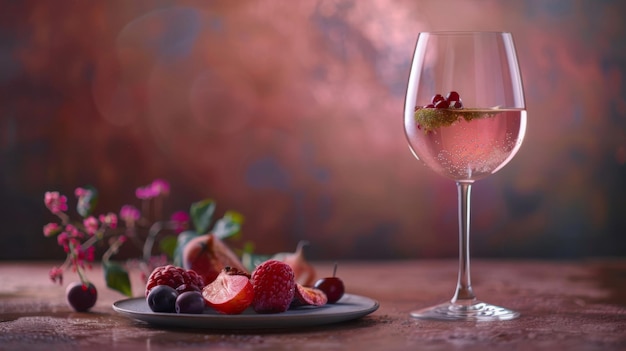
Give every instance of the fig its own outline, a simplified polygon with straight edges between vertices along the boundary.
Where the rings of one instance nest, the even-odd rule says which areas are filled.
[[[189,241],[183,248],[182,260],[183,268],[192,270],[202,277],[205,284],[212,283],[226,266],[248,273],[246,269],[240,260],[236,255],[223,241],[213,234],[209,233],[204,235],[199,236]]]
[[[293,269],[295,276],[296,283],[298,283],[304,286],[311,286],[314,284],[316,277],[316,272],[314,268],[304,257],[304,246],[308,245],[308,241],[300,241],[297,246],[296,250],[292,253],[287,252],[275,254],[272,258],[285,263]]]
[[[321,306],[325,305],[328,301],[326,294],[321,290],[316,288],[308,287],[303,286],[297,283],[293,299],[290,307],[293,308],[303,306]]]

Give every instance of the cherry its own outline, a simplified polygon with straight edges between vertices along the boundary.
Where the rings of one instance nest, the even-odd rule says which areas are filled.
[[[178,296],[178,292],[173,288],[167,285],[157,285],[151,289],[146,299],[147,299],[148,305],[153,312],[162,312],[171,313],[175,312],[175,306],[176,300]]]
[[[323,291],[326,295],[329,303],[334,303],[338,301],[344,294],[345,289],[342,280],[336,277],[337,264],[335,264],[332,277],[328,277],[320,279],[315,283],[314,287]]]
[[[451,105],[455,108],[462,108],[463,106],[462,102],[460,100],[458,101],[453,101],[455,102]]]
[[[75,282],[67,286],[66,292],[66,296],[68,304],[77,312],[84,312],[88,310],[96,304],[97,298],[97,291],[95,286],[91,283]]]
[[[175,312],[180,313],[199,314],[203,313],[205,305],[204,299],[201,293],[197,291],[187,291],[182,293],[176,298],[175,305]]]

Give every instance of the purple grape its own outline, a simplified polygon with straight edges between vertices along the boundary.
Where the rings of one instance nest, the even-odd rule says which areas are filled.
[[[68,304],[77,312],[83,312],[88,310],[96,304],[97,298],[97,292],[96,288],[92,283],[84,284],[80,282],[75,282],[67,286],[66,292],[66,296]]]
[[[151,289],[147,297],[147,301],[148,305],[153,312],[160,312],[171,313],[175,312],[175,303],[178,296],[178,292],[173,288],[169,286],[165,285],[158,285]]]
[[[201,293],[197,291],[188,291],[180,294],[177,298],[175,304],[175,309],[177,313],[201,314],[203,311],[205,306],[205,302],[203,297]]]

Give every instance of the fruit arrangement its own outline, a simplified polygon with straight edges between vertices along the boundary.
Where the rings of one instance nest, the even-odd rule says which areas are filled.
[[[45,192],[44,204],[58,220],[44,225],[43,236],[54,238],[67,254],[63,265],[53,267],[48,274],[52,282],[63,286],[64,271],[70,269],[77,274],[81,281],[69,284],[66,290],[67,303],[76,311],[83,312],[90,310],[95,304],[98,296],[96,286],[89,281],[87,273],[95,259],[96,244],[108,243],[108,247],[102,256],[102,266],[107,287],[130,297],[132,293],[128,268],[138,269],[145,283],[145,296],[150,309],[156,312],[177,313],[202,313],[206,307],[224,314],[238,314],[249,308],[259,313],[279,313],[302,306],[320,306],[337,301],[343,293],[343,284],[340,290],[329,290],[325,284],[315,287],[316,271],[304,258],[303,247],[308,243],[301,241],[294,252],[283,252],[270,256],[253,254],[250,247],[245,247],[240,259],[223,240],[239,233],[244,216],[234,211],[226,211],[223,217],[214,221],[215,201],[207,199],[192,203],[188,211],[176,211],[167,221],[158,210],[170,191],[168,183],[160,178],[147,185],[137,188],[135,194],[145,212],[130,204],[123,205],[118,214],[110,212],[97,215],[93,213],[100,194],[94,187],[79,187],[75,189],[77,220],[71,218],[67,196],[55,191]],[[126,264],[111,259],[127,241],[133,244],[143,253],[139,259],[128,259]],[[336,282],[338,277],[326,278]]]
[[[495,115],[495,112],[490,113],[483,110],[469,109],[464,108],[461,98],[458,92],[454,91],[450,91],[446,97],[440,94],[435,94],[432,98],[430,103],[422,107],[415,106],[415,117],[417,124],[417,128],[427,133],[439,127],[448,126],[461,119],[468,121],[473,119],[486,117]]]
[[[218,313],[230,315],[239,314],[250,308],[255,312],[261,314],[273,314],[304,306],[321,306],[339,301],[344,292],[343,282],[336,276],[320,279],[315,286],[304,286],[297,281],[295,272],[302,270],[297,264],[303,264],[302,260],[293,260],[281,261],[273,257],[258,264],[250,275],[246,270],[239,267],[224,266],[213,280],[204,285],[200,291],[196,288],[198,284],[197,277],[206,276],[206,272],[200,272],[170,265],[156,268],[150,276],[146,286],[146,297],[149,308],[154,312],[199,314],[209,307]],[[204,265],[198,267],[212,272],[223,263],[215,256],[210,260],[215,265],[211,267]],[[237,256],[225,255],[229,260]],[[226,245],[219,250],[229,250]],[[307,270],[312,268],[306,263]]]

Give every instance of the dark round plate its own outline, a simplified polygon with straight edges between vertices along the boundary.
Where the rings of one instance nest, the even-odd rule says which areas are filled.
[[[295,328],[322,325],[336,323],[360,318],[377,310],[379,306],[378,302],[372,299],[358,295],[346,294],[336,303],[318,307],[302,307],[289,310],[283,313],[273,314],[257,314],[251,308],[238,315],[226,315],[220,314],[208,308],[201,314],[156,313],[151,311],[147,304],[146,299],[141,297],[126,299],[115,302],[112,307],[117,312],[130,318],[146,322],[153,325],[171,327],[222,329],[256,329],[279,328]]]

